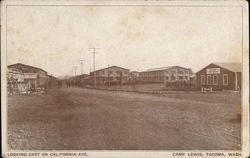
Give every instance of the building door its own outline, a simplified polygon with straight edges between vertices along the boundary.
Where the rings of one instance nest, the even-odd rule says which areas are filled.
[[[217,89],[219,86],[219,81],[218,74],[214,74],[212,77],[212,81],[213,89]]]

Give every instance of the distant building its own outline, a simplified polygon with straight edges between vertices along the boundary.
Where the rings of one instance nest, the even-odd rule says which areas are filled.
[[[81,74],[83,75],[79,75],[68,78],[66,82],[67,86],[68,86],[69,83],[70,85],[79,87],[83,86],[87,84],[89,84],[89,78],[88,76],[90,75],[86,74]]]
[[[211,88],[217,90],[240,90],[241,88],[241,74],[242,70],[241,63],[212,63],[207,66],[196,73],[197,81],[197,86],[199,89],[204,88]]]
[[[137,71],[131,71],[129,74],[129,76],[134,77],[139,77],[139,72]]]
[[[57,78],[52,75],[47,75],[47,77],[49,80],[50,81],[54,81],[59,80]]]
[[[193,74],[192,70],[190,68],[186,68],[178,66],[171,66],[167,67],[164,67],[160,68],[150,69],[146,71],[141,72],[139,73],[139,77],[141,82],[159,83],[163,83],[177,81],[188,81]]]
[[[11,69],[13,70],[7,69],[7,86],[8,92],[12,94],[15,93],[21,93],[26,91],[26,86],[24,80],[25,77],[23,73],[17,70]]]
[[[131,71],[129,74],[129,81],[131,82],[140,80],[139,79],[139,72],[135,71]]]
[[[56,77],[52,75],[47,75],[48,82],[47,82],[49,87],[51,88],[55,86],[57,86],[59,79]]]
[[[68,79],[79,81],[84,81],[84,79],[89,75],[87,74],[84,74],[80,75],[74,76]]]
[[[22,74],[23,74],[24,78],[23,79],[25,84],[29,86],[30,89],[35,89],[39,87],[44,87],[48,79],[47,72],[40,68],[35,67],[19,63],[16,64],[10,65],[8,65],[8,67],[9,73],[14,72],[18,72]]]
[[[110,67],[109,67],[95,71],[90,73],[90,79],[93,85],[94,83],[94,74],[95,72],[96,85],[105,85],[112,84],[110,85],[119,84],[123,84],[128,82],[129,76],[129,69],[124,68],[116,66],[112,66]]]

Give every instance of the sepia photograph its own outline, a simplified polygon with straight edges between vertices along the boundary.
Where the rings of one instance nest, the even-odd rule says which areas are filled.
[[[82,152],[82,157],[102,157],[102,152],[110,154],[105,157],[125,157],[121,152],[127,152],[127,156],[156,157],[249,157],[249,75],[248,18],[248,5],[246,1],[191,1],[187,2],[179,1],[152,1],[15,1],[1,1],[1,88],[3,135],[2,143],[3,157],[52,157],[79,156],[75,151]],[[166,151],[165,155],[156,155]]]

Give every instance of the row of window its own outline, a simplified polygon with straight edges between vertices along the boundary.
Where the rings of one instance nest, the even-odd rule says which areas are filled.
[[[111,77],[113,76],[107,77],[97,76],[96,79],[105,80],[116,78],[118,79],[122,78],[123,79],[129,78],[124,76],[122,77],[118,76],[114,77]]]
[[[186,77],[190,75],[184,74],[175,74],[177,75],[171,74],[166,75],[160,74],[155,74],[157,75],[151,74],[140,74],[140,77],[153,77],[157,76],[155,77],[159,76],[157,77],[162,76],[172,76],[170,75],[174,76],[172,75],[176,76],[180,76],[181,78],[181,76]]]
[[[157,71],[147,72],[142,72],[141,71],[140,76],[150,76],[159,75],[163,75],[164,73],[162,69],[161,71]],[[176,73],[181,74],[189,74],[189,71],[187,70],[166,70],[166,72],[165,70],[166,74],[178,74]]]
[[[108,81],[120,81],[122,78],[123,81],[127,81],[127,78],[113,77],[108,78],[104,77],[106,78],[102,77],[97,77],[96,80],[97,82]]]
[[[119,70],[115,71],[109,70],[109,74],[111,74],[115,73],[120,75],[121,73],[126,74],[127,74],[129,73],[125,71],[123,72]],[[100,75],[103,74],[104,76],[105,72],[106,71],[98,71],[97,70],[96,75]]]
[[[163,71],[156,71],[154,72],[143,72],[138,75],[142,76],[159,76],[163,75]]]
[[[205,75],[201,75],[201,85],[218,85],[218,75],[207,75],[207,79],[206,81],[208,82],[205,82]],[[228,85],[229,78],[228,74],[223,74],[223,85]]]
[[[166,73],[169,74],[169,73],[174,74],[178,74],[176,73],[181,74],[189,74],[189,70],[167,70]]]
[[[188,80],[188,77],[186,76],[175,76],[171,75],[173,76],[166,76],[165,80],[166,79],[167,80]],[[152,76],[146,77],[142,76],[144,77],[140,77],[140,79],[145,80],[149,79],[150,80],[164,80],[164,76],[163,78],[163,76]]]
[[[152,76],[148,77],[140,77],[141,80],[163,80],[164,79],[163,76]]]

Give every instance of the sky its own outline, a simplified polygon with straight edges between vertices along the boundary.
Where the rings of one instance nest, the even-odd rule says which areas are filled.
[[[23,63],[41,68],[55,76],[74,75],[74,66],[77,74],[81,74],[80,59],[85,60],[83,66],[83,72],[88,73],[93,70],[93,54],[89,48],[97,47],[96,62],[96,69],[106,68],[104,67],[115,65],[130,69],[132,71],[143,71],[152,68],[171,66],[177,65],[190,68],[195,72],[213,62],[241,62],[242,54],[242,30],[241,7],[168,7],[158,6],[154,7],[124,6],[115,6],[111,7],[103,6],[8,6],[7,13],[7,64]]]

